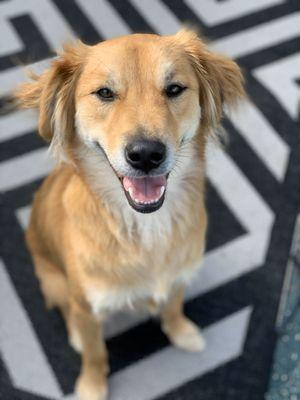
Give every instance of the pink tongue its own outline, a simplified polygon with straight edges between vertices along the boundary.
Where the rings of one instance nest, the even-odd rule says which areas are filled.
[[[166,176],[136,178],[124,177],[123,179],[123,185],[126,191],[131,192],[130,194],[133,200],[137,200],[140,202],[150,202],[160,198],[161,196],[161,188],[166,186]]]

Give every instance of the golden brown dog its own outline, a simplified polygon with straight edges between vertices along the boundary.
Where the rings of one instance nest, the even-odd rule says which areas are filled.
[[[60,160],[59,166],[51,173],[35,196],[27,240],[46,302],[49,307],[59,307],[65,319],[71,344],[82,354],[82,368],[76,387],[81,400],[105,399],[107,390],[106,377],[108,369],[105,345],[100,335],[102,321],[117,310],[129,307],[145,308],[160,315],[163,330],[173,344],[188,351],[200,351],[204,345],[199,329],[183,315],[183,288],[195,273],[204,249],[207,220],[204,202],[205,149],[208,138],[219,125],[224,104],[231,106],[243,95],[242,77],[238,65],[223,56],[212,53],[195,33],[184,29],[175,35],[163,37],[155,35],[137,34],[106,41],[94,46],[88,46],[79,42],[68,46],[42,75],[33,77],[33,82],[22,84],[16,95],[22,107],[39,109],[39,134],[51,143],[50,148]]]

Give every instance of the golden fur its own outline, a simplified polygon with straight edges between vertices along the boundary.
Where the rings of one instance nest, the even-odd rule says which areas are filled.
[[[173,36],[132,35],[103,42],[94,46],[87,46],[79,42],[67,47],[41,76],[32,76],[32,82],[23,84],[15,93],[21,107],[39,109],[39,134],[50,143],[50,148],[61,162],[44,182],[35,197],[29,227],[26,236],[46,303],[50,307],[59,307],[65,318],[71,344],[82,353],[82,368],[76,387],[81,400],[104,400],[107,391],[106,378],[108,370],[105,346],[100,334],[102,321],[112,312],[126,308],[145,308],[160,315],[164,332],[175,345],[190,351],[202,350],[204,343],[198,328],[184,316],[182,311],[183,289],[195,272],[203,254],[207,222],[204,201],[205,149],[208,136],[214,132],[220,123],[224,104],[232,107],[243,94],[242,75],[237,65],[226,57],[212,53],[196,34],[187,30],[182,30]],[[164,205],[152,214],[140,214],[131,208],[126,199],[116,172],[126,169],[122,156],[123,145],[141,128],[149,137],[158,137],[170,147],[170,171]],[[182,81],[189,88],[176,99],[168,100],[162,91],[166,80]],[[120,94],[116,102],[104,103],[94,94],[102,85],[111,85]],[[95,145],[96,141],[102,146],[105,156]]]

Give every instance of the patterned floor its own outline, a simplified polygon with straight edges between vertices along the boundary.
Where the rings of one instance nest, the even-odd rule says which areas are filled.
[[[175,32],[186,21],[198,26],[211,43],[211,47],[232,57],[242,66],[247,82],[249,99],[237,114],[228,117],[223,123],[231,140],[227,151],[213,148],[209,154],[207,202],[210,216],[207,253],[201,273],[187,294],[186,312],[195,322],[203,327],[208,345],[201,355],[189,355],[171,348],[155,321],[121,315],[106,326],[106,333],[111,365],[111,400],[242,400],[263,400],[271,382],[268,400],[299,399],[300,380],[297,345],[293,351],[283,348],[287,336],[299,338],[300,324],[291,324],[289,333],[282,329],[287,305],[286,282],[296,282],[297,276],[292,279],[288,260],[300,201],[300,134],[299,111],[300,87],[300,2],[295,0],[49,0],[0,0],[0,7],[0,127],[0,399],[36,400],[41,399],[74,400],[73,387],[79,368],[79,358],[68,345],[63,323],[56,312],[46,312],[33,272],[31,261],[22,238],[27,223],[33,193],[53,165],[47,157],[45,145],[36,134],[36,121],[31,111],[6,111],[5,99],[12,88],[26,76],[21,64],[31,65],[33,70],[42,71],[63,41],[79,36],[88,43],[136,31],[166,34]],[[282,363],[281,354],[291,351],[291,363]],[[278,334],[281,340],[276,348]]]

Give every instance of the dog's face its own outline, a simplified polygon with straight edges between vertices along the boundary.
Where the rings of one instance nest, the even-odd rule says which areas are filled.
[[[120,181],[129,203],[136,211],[147,212],[155,211],[163,204],[168,175],[173,169],[177,152],[183,143],[193,138],[197,131],[200,119],[199,84],[195,72],[182,51],[173,48],[170,39],[156,36],[135,35],[115,40],[104,42],[90,49],[85,66],[79,79],[76,91],[76,126],[79,134],[85,143],[90,143],[101,149]]]
[[[204,44],[193,32],[181,31],[177,35],[165,37],[154,35],[132,35],[104,42],[94,46],[77,45],[67,49],[48,72],[38,79],[39,87],[40,131],[43,136],[51,138],[54,131],[53,145],[68,148],[67,152],[71,158],[83,163],[96,180],[98,171],[109,168],[115,176],[107,178],[114,181],[118,180],[119,196],[125,196],[130,205],[134,210],[145,213],[156,211],[162,206],[168,186],[168,179],[183,149],[188,145],[194,148],[194,157],[203,157],[206,136],[209,130],[215,128],[221,117],[223,102],[232,103],[243,93],[241,75],[236,64],[225,58],[209,52]],[[53,111],[52,121],[48,114]]]

